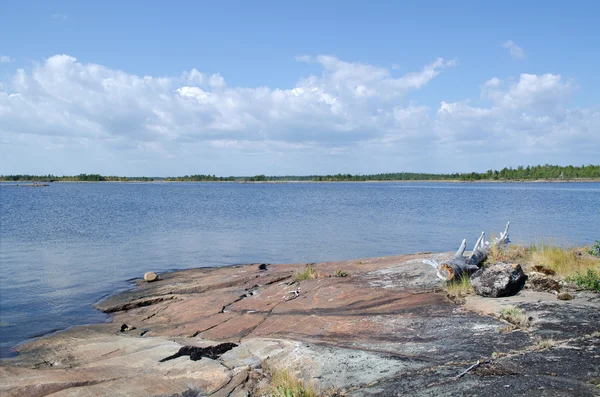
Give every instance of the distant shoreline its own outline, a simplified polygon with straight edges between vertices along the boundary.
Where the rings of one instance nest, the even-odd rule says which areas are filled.
[[[494,183],[545,182],[600,182],[600,165],[564,166],[546,164],[533,166],[519,166],[515,169],[505,167],[500,170],[494,170],[490,169],[483,173],[474,172],[466,173],[434,173],[412,172],[396,172],[361,174],[340,173],[334,174],[312,174],[296,175],[292,174],[268,175],[263,174],[251,176],[238,175],[220,176],[208,174],[191,174],[175,176],[127,176],[92,174],[64,175],[42,174],[38,175],[26,174],[0,174],[0,181],[19,182],[225,182],[248,183],[301,183],[324,182],[449,182],[490,182]]]
[[[425,179],[421,180],[371,180],[357,181],[349,180],[327,181],[299,180],[258,181],[246,181],[242,180],[234,181],[175,181],[164,180],[142,181],[138,180],[124,181],[33,181],[29,180],[11,181],[0,180],[0,184],[6,184],[24,186],[30,186],[34,185],[41,186],[47,186],[50,184],[59,183],[225,183],[248,184],[269,184],[302,183],[302,184],[315,183],[319,184],[326,183],[396,183],[400,182],[409,183],[463,183],[467,184],[480,183],[596,183],[600,182],[600,178],[576,178],[572,179],[536,179],[500,180],[465,180],[453,179],[429,180]]]

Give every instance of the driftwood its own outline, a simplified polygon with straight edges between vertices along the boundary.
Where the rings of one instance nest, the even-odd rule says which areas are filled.
[[[474,369],[475,369],[480,366],[480,360],[479,360],[474,364],[472,365],[468,368],[462,372],[458,375],[454,377],[455,380],[459,379]]]
[[[485,232],[483,232],[477,241],[470,256],[467,257],[463,255],[466,248],[466,239],[463,240],[459,248],[451,260],[440,264],[434,260],[424,260],[423,262],[432,266],[437,270],[437,275],[440,279],[448,281],[460,278],[464,275],[468,276],[479,269],[483,264],[486,259],[488,254],[493,246],[503,247],[509,243],[508,230],[511,222],[508,222],[503,233],[491,242],[485,240]]]

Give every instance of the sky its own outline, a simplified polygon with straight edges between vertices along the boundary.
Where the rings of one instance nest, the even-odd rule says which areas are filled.
[[[94,173],[131,176],[168,176],[192,174],[249,175],[369,174],[383,172],[479,172],[522,164],[600,164],[600,2],[590,1],[400,1],[170,1],[5,1],[0,2],[0,174],[65,174]]]

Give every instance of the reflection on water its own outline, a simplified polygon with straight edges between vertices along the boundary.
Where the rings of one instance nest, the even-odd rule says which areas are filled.
[[[91,307],[99,298],[129,286],[125,280],[142,276],[144,272],[252,262],[312,262],[380,256],[421,251],[453,251],[465,236],[473,244],[482,230],[500,232],[508,219],[512,222],[511,237],[514,242],[533,242],[547,238],[566,244],[587,244],[600,237],[600,184],[536,184],[366,183],[211,184],[206,183],[56,183],[42,189],[0,185],[0,341],[3,356],[15,344],[33,336],[79,324],[104,321],[106,317]]]

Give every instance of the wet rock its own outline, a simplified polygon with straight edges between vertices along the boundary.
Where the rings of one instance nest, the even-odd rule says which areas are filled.
[[[497,263],[485,267],[475,272],[471,278],[471,282],[477,294],[486,297],[498,297],[511,296],[516,294],[524,287],[527,277],[524,273],[520,265],[516,264]]]
[[[557,295],[557,299],[560,300],[572,300],[573,298],[573,297],[570,293],[566,292],[562,292]]]
[[[156,273],[152,272],[148,272],[144,274],[144,280],[148,282],[152,282],[158,280],[158,276]]]
[[[561,288],[559,282],[545,274],[537,272],[532,272],[528,274],[527,284],[527,288],[536,291],[546,292],[550,292],[554,291],[559,292]]]

